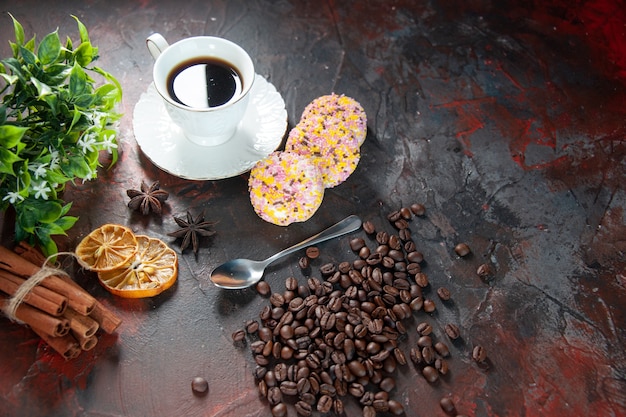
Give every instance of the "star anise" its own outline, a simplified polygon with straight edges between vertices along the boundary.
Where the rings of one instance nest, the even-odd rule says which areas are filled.
[[[191,243],[194,254],[197,254],[199,243],[199,236],[203,236],[207,237],[215,234],[215,231],[209,230],[216,222],[205,221],[203,212],[194,220],[190,212],[187,212],[186,219],[175,217],[173,217],[180,229],[174,232],[168,233],[169,236],[183,239],[181,245],[181,252],[183,252]]]
[[[139,210],[143,215],[147,215],[151,210],[155,213],[160,215],[162,211],[162,204],[167,200],[169,193],[160,189],[160,185],[158,181],[154,182],[149,188],[146,183],[142,180],[140,190],[131,189],[127,190],[127,194],[131,199],[128,204],[128,207],[134,210]]]

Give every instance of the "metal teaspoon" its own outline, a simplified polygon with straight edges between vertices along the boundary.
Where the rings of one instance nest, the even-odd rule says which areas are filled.
[[[285,256],[303,248],[309,246],[343,235],[359,229],[362,223],[360,218],[355,215],[351,215],[336,224],[309,238],[299,243],[281,251],[263,261],[257,261],[245,259],[234,259],[218,266],[210,273],[210,278],[216,286],[227,289],[241,289],[246,288],[255,284],[262,279],[265,268],[275,261]]]

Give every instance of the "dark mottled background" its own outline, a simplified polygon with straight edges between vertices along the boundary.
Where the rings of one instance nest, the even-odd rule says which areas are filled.
[[[425,257],[424,270],[431,279],[430,297],[441,284],[452,290],[453,302],[439,305],[435,314],[420,313],[406,323],[411,335],[401,344],[406,353],[415,343],[415,324],[426,319],[441,338],[445,322],[459,323],[463,340],[451,346],[450,375],[431,386],[409,365],[400,369],[392,396],[404,405],[407,417],[443,415],[438,403],[442,396],[451,396],[460,412],[470,416],[620,416],[626,415],[626,272],[626,193],[626,2],[603,0],[488,1],[298,1],[294,0],[178,1],[0,1],[0,52],[7,57],[13,33],[8,11],[22,23],[27,34],[42,36],[58,28],[61,36],[77,37],[73,13],[85,23],[101,54],[99,65],[113,73],[123,85],[120,162],[110,171],[101,170],[98,180],[67,189],[65,196],[80,220],[60,245],[69,250],[89,231],[105,222],[121,223],[177,246],[166,234],[176,229],[173,216],[204,211],[208,219],[219,221],[215,238],[203,240],[197,259],[188,251],[180,257],[180,277],[174,288],[150,300],[124,300],[110,296],[89,276],[74,270],[76,280],[123,317],[124,323],[116,335],[102,337],[97,348],[73,361],[64,362],[25,328],[0,319],[0,414],[10,416],[268,416],[268,405],[259,399],[252,373],[254,365],[249,349],[234,347],[230,336],[268,302],[253,291],[224,292],[208,282],[208,274],[215,265],[234,257],[264,258],[354,212],[385,229],[387,212],[418,201],[427,205],[426,217],[413,219],[410,230]],[[155,168],[139,151],[132,132],[132,108],[150,83],[152,59],[144,46],[145,37],[158,31],[171,41],[194,35],[219,35],[239,43],[252,54],[258,72],[272,82],[285,99],[291,127],[297,122],[305,105],[315,97],[336,91],[360,100],[367,113],[369,130],[357,171],[345,183],[327,191],[322,206],[311,220],[284,228],[263,222],[254,213],[248,201],[246,174],[229,180],[200,182],[177,179]],[[140,180],[157,181],[171,194],[162,217],[141,216],[128,210],[125,189],[138,187]],[[312,275],[322,262],[354,260],[346,237],[320,245],[322,257],[313,264]],[[273,266],[265,278],[278,291],[288,275],[305,281],[295,255]],[[193,376],[204,376],[210,383],[210,395],[196,398],[189,387]],[[478,367],[469,357],[475,344],[484,345],[489,355],[488,368]],[[474,249],[470,259],[458,259],[452,247],[462,240]],[[489,283],[479,279],[474,271],[483,262],[496,271]],[[5,218],[1,230],[4,243],[11,241],[11,219]],[[361,415],[356,402],[347,401],[347,416]]]

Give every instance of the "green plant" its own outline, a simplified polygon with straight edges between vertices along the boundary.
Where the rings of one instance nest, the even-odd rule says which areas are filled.
[[[57,30],[47,35],[38,43],[35,36],[26,42],[23,26],[10,14],[14,26],[15,42],[9,42],[13,53],[12,57],[0,60],[0,199],[0,211],[13,206],[16,214],[15,239],[37,245],[48,255],[58,252],[52,235],[64,235],[75,223],[78,218],[68,215],[72,202],[66,204],[59,195],[68,182],[92,180],[97,177],[100,151],[110,152],[111,166],[118,160],[115,123],[122,115],[116,112],[116,104],[121,101],[122,91],[120,84],[112,75],[92,64],[98,58],[98,48],[91,44],[87,29],[75,15],[81,42],[75,47],[69,36],[63,46]]]

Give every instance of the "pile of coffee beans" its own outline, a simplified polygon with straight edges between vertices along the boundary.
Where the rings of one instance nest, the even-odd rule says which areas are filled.
[[[259,314],[259,320],[249,320],[243,329],[232,334],[236,343],[245,343],[246,336],[257,366],[254,371],[260,395],[267,400],[273,417],[285,417],[292,405],[299,416],[308,417],[315,413],[344,415],[344,401],[351,397],[361,405],[364,417],[373,417],[381,413],[404,415],[403,405],[390,396],[396,385],[395,375],[398,367],[407,366],[407,357],[419,369],[426,380],[433,383],[448,372],[449,346],[434,336],[432,327],[425,321],[417,325],[418,340],[406,356],[400,342],[408,338],[407,320],[419,311],[432,314],[437,308],[435,301],[424,296],[423,289],[430,285],[428,277],[421,269],[423,258],[410,235],[409,220],[426,212],[423,205],[416,204],[390,213],[388,218],[394,232],[379,230],[369,221],[364,222],[363,229],[369,237],[370,245],[361,237],[352,237],[349,244],[357,259],[335,263],[324,263],[319,269],[320,278],[311,276],[302,284],[294,277],[286,278],[283,291],[272,291],[268,283],[262,280],[256,288],[260,295],[269,296],[269,302]],[[320,256],[318,248],[310,248],[298,263],[303,268],[309,268],[310,261]],[[450,341],[460,337],[460,330],[454,323],[445,325],[445,332]],[[447,397],[440,405],[449,415],[456,415],[454,404]],[[451,299],[450,291],[442,286],[436,292],[443,303]],[[484,360],[484,351],[476,351],[474,357]]]

